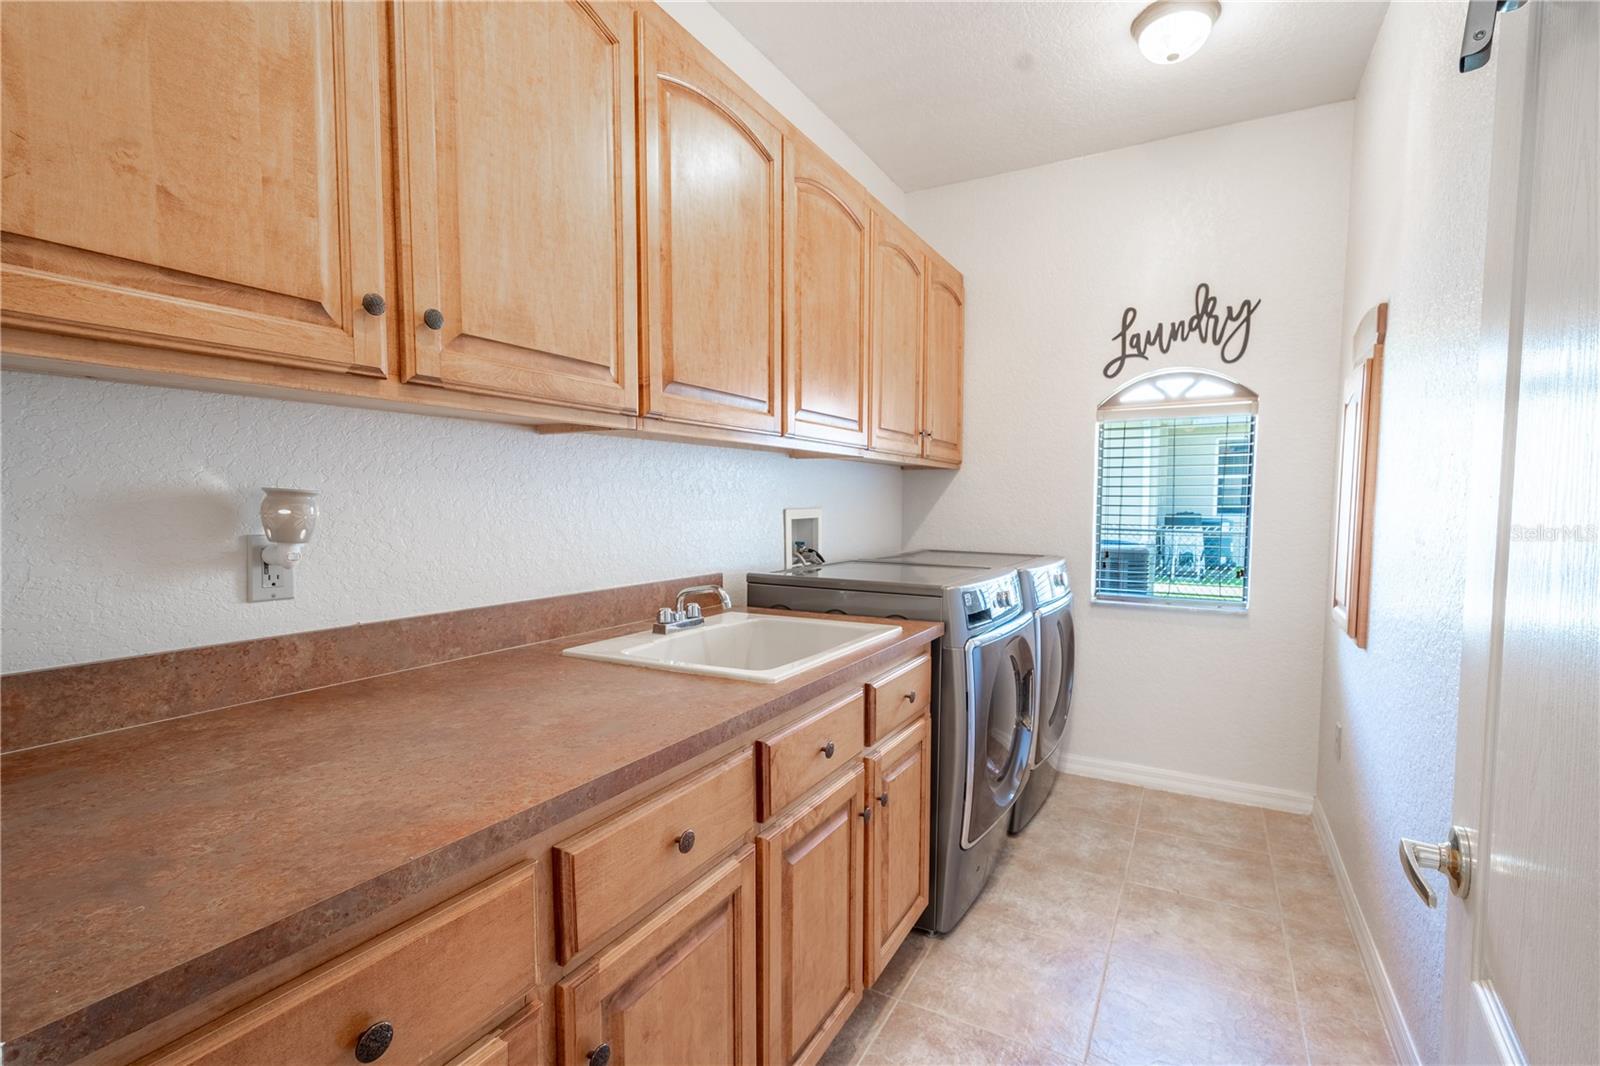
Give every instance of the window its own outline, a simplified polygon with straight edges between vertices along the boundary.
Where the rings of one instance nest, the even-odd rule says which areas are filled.
[[[1187,369],[1157,372],[1134,379],[1101,404],[1098,413],[1095,600],[1242,609],[1248,605],[1251,523],[1254,495],[1257,396],[1221,374]]]

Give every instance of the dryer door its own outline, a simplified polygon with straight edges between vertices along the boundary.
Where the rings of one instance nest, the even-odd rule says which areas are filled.
[[[1030,764],[1035,728],[1036,661],[1032,615],[1025,615],[1003,628],[972,639],[966,646],[967,692],[967,758],[962,847],[971,848],[1006,815],[1020,791]]]
[[[1039,614],[1039,654],[1040,665],[1038,742],[1032,764],[1037,766],[1056,750],[1064,733],[1069,712],[1073,686],[1075,648],[1073,624],[1069,599],[1048,612]]]

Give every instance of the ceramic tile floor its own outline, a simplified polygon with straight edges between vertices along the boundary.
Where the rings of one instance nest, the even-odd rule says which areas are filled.
[[[1014,838],[983,896],[953,934],[937,941],[913,933],[822,1060],[828,1064],[1115,1064],[1271,1063],[1352,1064],[1392,1063],[1394,1058],[1328,863],[1307,817],[1063,775],[1045,808],[1022,836]]]

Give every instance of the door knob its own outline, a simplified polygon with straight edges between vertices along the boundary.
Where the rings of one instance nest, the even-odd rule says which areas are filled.
[[[361,306],[366,313],[375,317],[384,315],[386,309],[386,302],[380,293],[366,293],[361,300]]]
[[[423,319],[425,325],[430,329],[436,331],[442,329],[444,322],[444,316],[438,309],[430,308],[424,312]]]
[[[1404,838],[1400,841],[1399,852],[1402,868],[1413,889],[1429,908],[1437,907],[1437,898],[1431,887],[1422,878],[1422,870],[1437,870],[1446,874],[1453,894],[1462,899],[1467,898],[1471,885],[1472,856],[1469,831],[1454,826],[1446,843],[1432,844]]]

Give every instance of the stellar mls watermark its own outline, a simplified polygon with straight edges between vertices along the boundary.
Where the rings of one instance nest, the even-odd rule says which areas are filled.
[[[1600,525],[1594,524],[1553,525],[1540,523],[1531,525],[1512,524],[1510,528],[1510,538],[1515,541],[1593,543],[1600,539]]]

